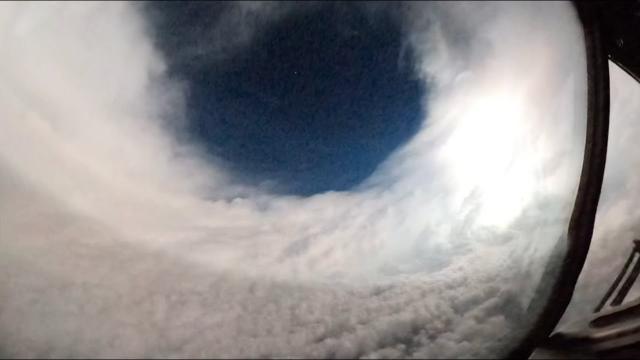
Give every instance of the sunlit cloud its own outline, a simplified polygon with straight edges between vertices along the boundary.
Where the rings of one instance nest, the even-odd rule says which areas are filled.
[[[404,357],[490,355],[505,350],[527,322],[524,312],[552,249],[565,233],[580,172],[584,145],[586,88],[584,53],[580,27],[570,3],[411,3],[397,8],[407,45],[415,52],[415,74],[432,89],[423,100],[426,114],[417,133],[379,165],[371,176],[353,189],[302,196],[276,194],[263,187],[237,184],[217,159],[208,157],[200,144],[185,140],[187,85],[169,76],[167,60],[153,44],[149,20],[140,6],[121,2],[89,3],[0,3],[0,179],[0,242],[0,287],[10,291],[0,306],[0,349],[17,356],[370,356]],[[212,28],[212,49],[193,49],[231,58],[240,47],[251,46],[254,33],[296,12],[273,4],[237,3]],[[366,11],[386,11],[386,6],[370,6]]]

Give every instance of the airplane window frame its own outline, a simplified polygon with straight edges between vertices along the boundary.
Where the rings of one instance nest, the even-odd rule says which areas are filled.
[[[577,281],[586,259],[590,244],[603,180],[607,149],[609,121],[609,81],[608,58],[604,37],[600,3],[573,1],[584,33],[587,75],[587,123],[583,164],[577,193],[567,233],[566,251],[561,261],[550,261],[544,270],[543,278],[551,280],[541,282],[547,285],[538,289],[532,304],[544,304],[522,341],[507,354],[507,358],[528,358],[539,343],[546,340],[562,317],[571,300]]]

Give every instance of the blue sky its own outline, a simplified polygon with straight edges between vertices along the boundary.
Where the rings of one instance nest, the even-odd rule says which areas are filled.
[[[197,2],[180,7],[159,3],[152,4],[149,11],[154,14],[156,41],[166,57],[173,75],[185,81],[188,87],[187,113],[192,140],[204,144],[209,154],[226,165],[236,181],[251,185],[262,185],[277,193],[308,195],[329,191],[349,190],[367,178],[388,155],[414,135],[424,117],[421,104],[425,96],[424,82],[415,78],[411,55],[403,40],[400,25],[389,13],[374,19],[357,5],[333,3],[309,10],[301,11],[307,4],[300,4],[281,21],[255,36],[232,55],[220,60],[219,49],[206,46],[213,40],[203,28],[215,27],[224,5]],[[185,57],[186,48],[199,49],[198,56]]]

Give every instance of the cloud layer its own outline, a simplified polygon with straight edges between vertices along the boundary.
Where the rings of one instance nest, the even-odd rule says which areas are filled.
[[[0,349],[8,356],[284,356],[369,357],[491,356],[506,350],[530,321],[524,312],[551,252],[566,231],[582,161],[586,91],[581,33],[569,3],[409,3],[397,8],[405,27],[406,41],[417,56],[416,74],[434,89],[429,95],[429,117],[413,140],[394,153],[363,185],[350,192],[331,192],[309,197],[277,196],[258,188],[238,187],[215,162],[204,158],[202,149],[183,140],[185,86],[167,77],[165,60],[152,44],[148,22],[135,4],[110,3],[0,3],[0,267]],[[212,28],[212,49],[232,57],[234,46],[250,46],[252,32],[288,12],[272,4],[241,3],[225,11]],[[384,7],[370,6],[367,11],[385,11]]]

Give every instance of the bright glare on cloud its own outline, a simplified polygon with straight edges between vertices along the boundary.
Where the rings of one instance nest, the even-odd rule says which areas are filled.
[[[406,43],[416,53],[416,74],[431,90],[424,100],[426,113],[415,136],[392,153],[365,181],[349,191],[333,191],[307,196],[273,194],[266,187],[238,184],[218,159],[207,157],[201,145],[185,140],[187,86],[169,75],[167,61],[152,41],[151,26],[141,6],[120,2],[60,3],[6,3],[0,4],[0,316],[0,353],[12,356],[217,356],[402,357],[493,356],[508,349],[528,327],[527,307],[553,249],[566,232],[580,173],[585,129],[586,86],[583,41],[577,18],[570,3],[409,3],[399,8]],[[211,36],[211,50],[222,60],[251,45],[254,33],[298,12],[277,4],[235,3],[221,15]],[[387,9],[372,3],[363,7],[373,13]]]

